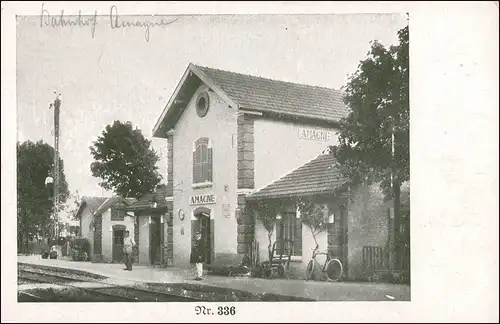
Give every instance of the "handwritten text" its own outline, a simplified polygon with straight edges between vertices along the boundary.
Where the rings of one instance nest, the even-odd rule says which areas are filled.
[[[77,15],[65,16],[64,10],[61,10],[59,14],[55,15],[51,15],[48,10],[44,8],[44,4],[41,5],[40,26],[42,28],[50,27],[54,28],[75,27],[90,27],[92,38],[94,38],[96,30],[98,12],[96,9],[93,15],[82,15],[80,10]],[[145,28],[145,40],[149,43],[151,28],[156,27],[164,27],[173,23],[180,18],[176,18],[167,20],[163,18],[159,21],[134,20],[126,19],[119,15],[117,7],[114,5],[110,7],[109,16],[110,29],[133,28]]]

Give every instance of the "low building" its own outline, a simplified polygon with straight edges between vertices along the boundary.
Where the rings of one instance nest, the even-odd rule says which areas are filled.
[[[255,218],[255,236],[260,248],[259,255],[267,255],[268,232],[259,220],[260,206],[272,206],[273,215],[276,219],[272,235],[272,241],[292,241],[291,250],[292,259],[290,272],[297,276],[303,275],[306,266],[312,256],[312,251],[317,243],[321,251],[341,260],[347,279],[363,279],[367,277],[366,251],[372,249],[384,252],[389,248],[391,220],[388,212],[393,202],[384,200],[384,196],[378,184],[364,185],[351,187],[336,166],[336,162],[333,154],[325,153],[286,175],[282,178],[251,194],[246,198],[247,210],[252,210]],[[313,211],[323,215],[324,225],[322,230],[308,226],[298,206],[300,200],[305,201],[321,208]],[[380,253],[378,261],[383,262],[384,254]],[[318,258],[321,264],[322,258]]]
[[[136,246],[133,252],[133,262],[141,265],[158,266],[169,266],[173,265],[173,247],[172,242],[173,234],[171,210],[172,210],[172,200],[166,201],[171,194],[165,185],[161,185],[151,194],[146,195],[135,202],[124,207],[126,214],[135,218],[134,231],[133,233]]]
[[[122,248],[124,231],[128,229],[132,236],[134,232],[134,220],[133,216],[126,215],[121,207],[135,201],[135,199],[128,198],[124,199],[119,197],[83,197],[82,202],[77,212],[76,217],[80,220],[81,236],[87,238],[90,244],[90,253],[92,262],[122,262],[123,258]]]

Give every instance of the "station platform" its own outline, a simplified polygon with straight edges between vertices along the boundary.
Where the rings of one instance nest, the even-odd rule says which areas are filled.
[[[320,301],[410,301],[410,285],[372,283],[309,281],[277,278],[269,279],[245,277],[226,277],[206,274],[203,281],[194,281],[194,270],[179,268],[159,268],[135,265],[132,271],[123,271],[124,265],[120,264],[97,263],[83,262],[61,259],[43,259],[38,254],[29,256],[18,256],[18,263],[29,264],[87,272],[107,277],[115,282],[158,283],[181,283],[197,285],[201,285],[238,290],[258,294],[264,293],[305,298]]]

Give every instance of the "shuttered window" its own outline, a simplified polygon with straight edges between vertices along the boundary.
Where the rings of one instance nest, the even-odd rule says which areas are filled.
[[[291,256],[302,256],[302,223],[300,219],[297,219],[295,212],[288,212],[281,214],[282,218],[276,222],[277,233],[277,237],[281,241],[278,245],[278,252],[281,252],[282,249],[286,255],[291,245],[292,252]],[[292,242],[290,244],[286,244],[287,240]]]
[[[212,182],[212,149],[209,145],[209,138],[199,138],[195,143],[193,154],[193,184],[208,182]]]

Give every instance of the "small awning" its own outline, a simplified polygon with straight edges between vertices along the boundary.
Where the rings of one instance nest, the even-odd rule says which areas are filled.
[[[336,167],[336,161],[333,154],[322,154],[313,160],[294,170],[278,180],[259,190],[246,197],[249,200],[274,199],[327,194],[332,194],[342,189],[347,184],[348,179],[342,175],[338,167]]]
[[[146,195],[135,202],[127,206],[122,207],[125,211],[147,213],[163,213],[168,211],[166,197],[170,195],[172,191],[168,189],[164,186],[160,186],[154,193]]]

